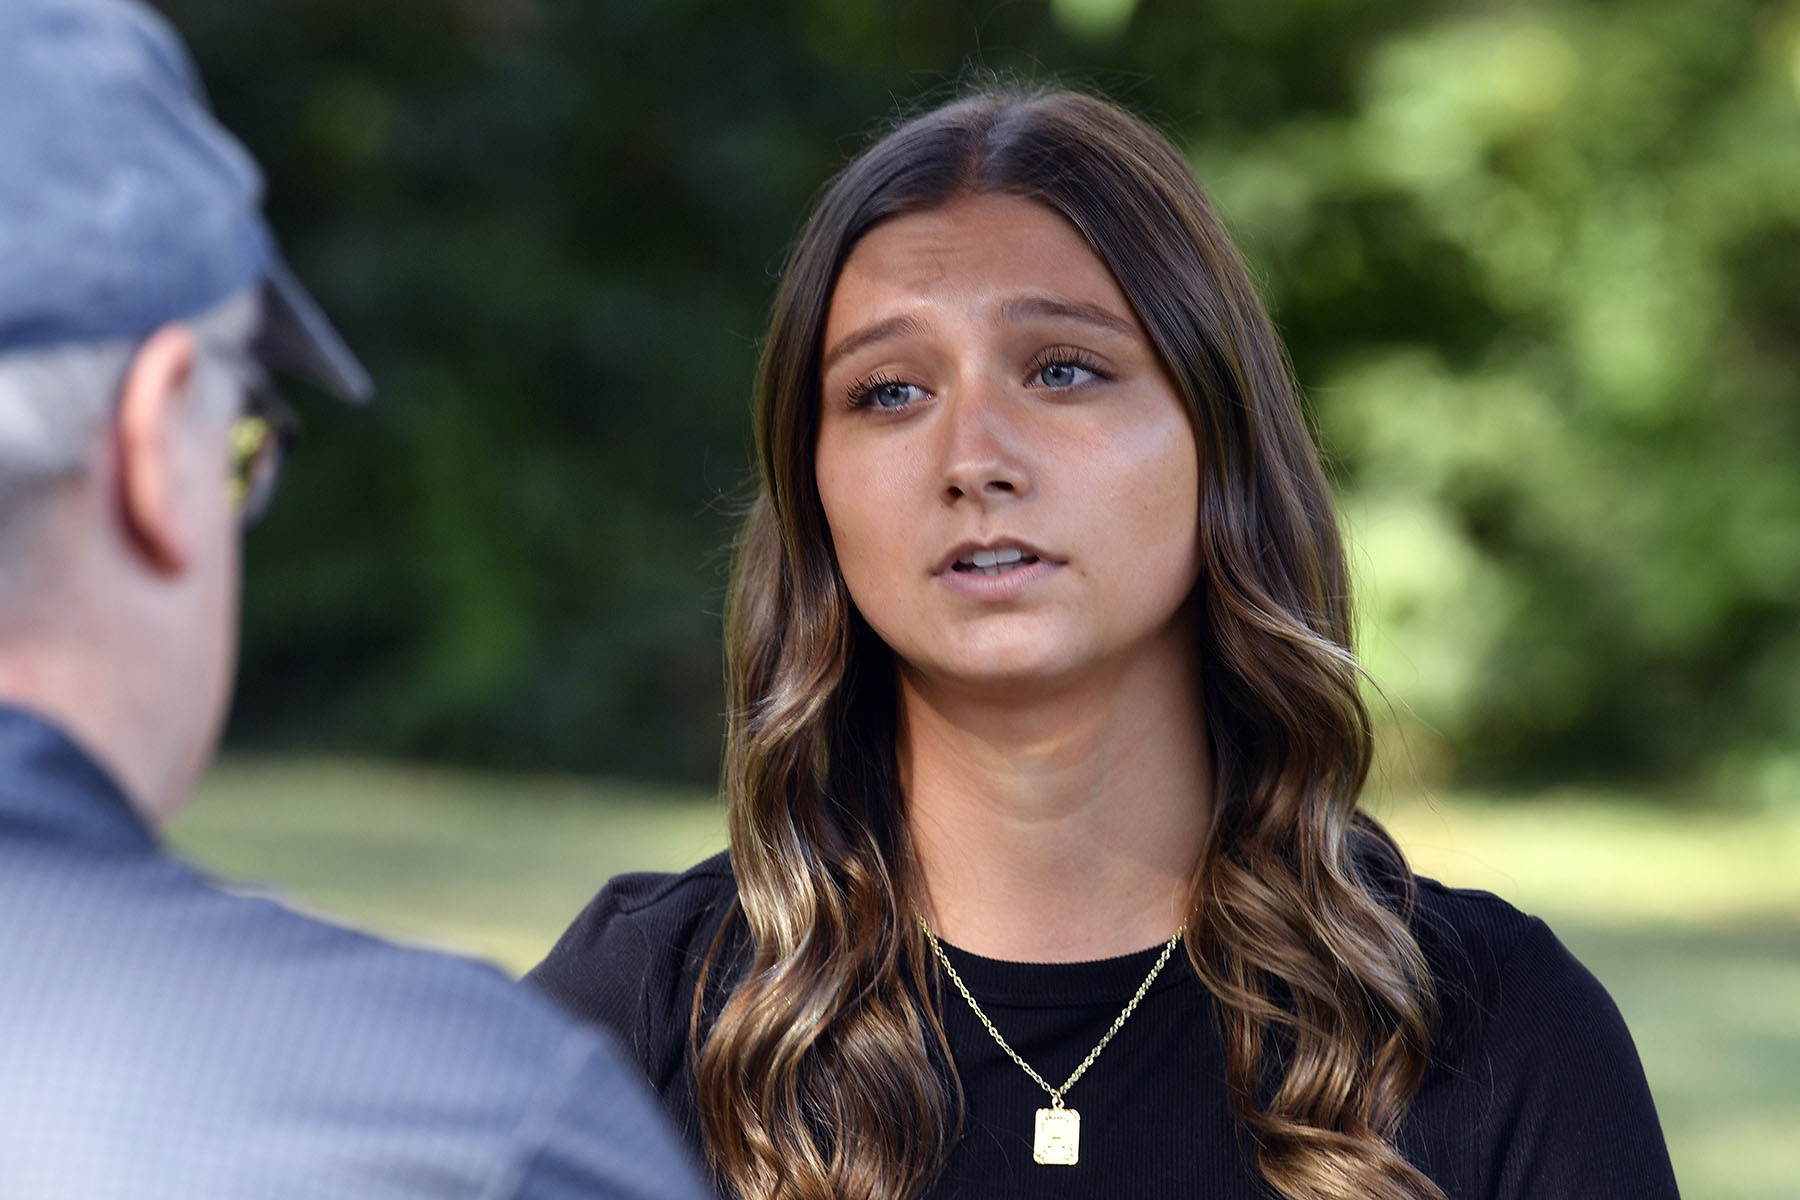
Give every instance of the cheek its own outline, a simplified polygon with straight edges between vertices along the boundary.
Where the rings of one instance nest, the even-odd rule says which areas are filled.
[[[879,573],[880,565],[897,557],[882,550],[892,534],[884,527],[892,521],[896,510],[877,464],[866,463],[840,443],[823,437],[815,461],[815,473],[820,499],[840,567],[859,607],[870,582],[868,576]]]
[[[884,446],[877,452],[851,453],[822,439],[821,452],[815,459],[815,478],[840,574],[858,612],[882,640],[903,653],[916,649],[919,584],[927,571],[929,554],[918,533],[921,512],[916,475],[910,473],[904,447]]]
[[[1173,439],[1169,453],[1151,481],[1153,491],[1149,503],[1156,534],[1172,558],[1192,562],[1198,555],[1199,499],[1199,471],[1192,437],[1183,430],[1180,439]]]
[[[1102,610],[1095,615],[1101,624],[1122,635],[1162,626],[1187,601],[1200,575],[1198,498],[1199,476],[1194,439],[1183,424],[1140,439],[1114,441],[1112,455],[1090,457],[1083,482],[1089,545],[1099,552],[1093,563],[1097,597],[1102,597]]]
[[[1109,541],[1118,555],[1135,557],[1145,564],[1187,563],[1197,556],[1199,472],[1194,438],[1184,421],[1179,424],[1165,424],[1094,447],[1084,456],[1080,495],[1113,498],[1106,511],[1094,507],[1095,516],[1113,528]]]

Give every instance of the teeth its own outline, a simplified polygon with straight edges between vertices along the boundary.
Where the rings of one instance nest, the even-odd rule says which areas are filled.
[[[1024,557],[1023,552],[1013,546],[996,551],[981,550],[974,553],[968,561],[979,568],[988,568],[1015,563]]]
[[[1024,552],[1016,547],[1007,547],[996,550],[979,550],[956,562],[955,569],[966,574],[979,574],[994,576],[1006,573],[1013,569],[1037,562],[1037,558]]]

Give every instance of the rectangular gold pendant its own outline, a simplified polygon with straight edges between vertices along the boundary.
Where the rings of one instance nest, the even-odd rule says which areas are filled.
[[[1046,1108],[1037,1110],[1034,1145],[1034,1161],[1043,1165],[1074,1165],[1078,1162],[1080,1129],[1080,1115],[1076,1110],[1065,1108]]]

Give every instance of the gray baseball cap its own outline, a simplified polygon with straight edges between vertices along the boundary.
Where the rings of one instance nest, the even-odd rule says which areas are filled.
[[[188,54],[166,20],[134,0],[0,0],[0,353],[71,342],[143,337],[165,323],[193,316],[249,287],[262,286],[265,316],[257,351],[270,366],[294,371],[348,401],[365,402],[373,392],[369,376],[283,261],[261,212],[263,179],[251,156],[213,117]]]

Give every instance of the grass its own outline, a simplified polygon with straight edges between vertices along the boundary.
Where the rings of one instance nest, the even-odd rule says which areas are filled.
[[[1719,816],[1645,808],[1625,796],[1583,791],[1518,798],[1466,795],[1430,804],[1415,799],[1380,801],[1376,807],[1422,871],[1454,885],[1486,888],[1545,918],[1610,989],[1637,1038],[1687,1200],[1800,1200],[1800,811]],[[176,830],[176,843],[224,876],[273,882],[304,908],[404,939],[483,955],[518,973],[533,964],[605,879],[625,869],[679,869],[723,847],[722,815],[708,792],[568,778],[493,776],[419,767],[304,759],[236,759],[220,765]]]
[[[1684,1194],[1690,1200],[1797,1200],[1800,1196],[1800,810],[1713,816],[1633,805],[1626,796],[1555,792],[1508,805],[1496,797],[1469,796],[1431,806],[1418,801],[1377,804],[1420,871],[1451,883],[1494,891],[1550,922],[1564,942],[1609,988],[1634,1034],[1657,1102]]]

